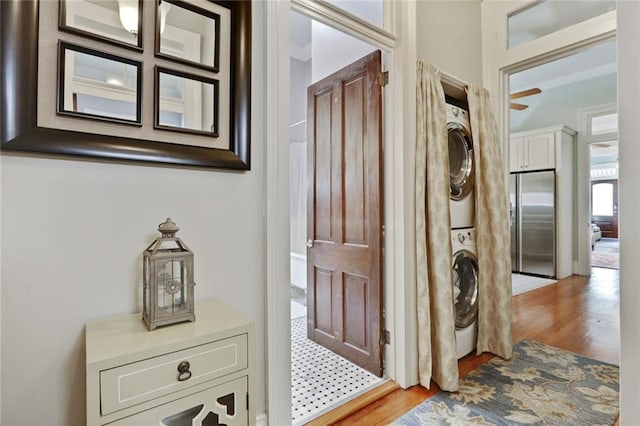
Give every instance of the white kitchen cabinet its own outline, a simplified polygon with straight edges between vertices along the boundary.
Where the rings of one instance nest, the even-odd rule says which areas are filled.
[[[85,328],[86,344],[87,425],[204,425],[255,425],[255,412],[252,399],[254,324],[219,300],[196,302],[196,321],[162,327],[149,332],[143,322],[140,313],[87,323]]]
[[[553,169],[556,164],[556,148],[562,144],[563,135],[567,133],[570,129],[563,127],[561,128],[553,128],[538,130],[511,135],[510,158],[510,171],[515,172],[550,169]]]

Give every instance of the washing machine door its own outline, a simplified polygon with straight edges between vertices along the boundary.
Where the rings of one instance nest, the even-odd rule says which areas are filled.
[[[467,327],[473,323],[477,316],[478,306],[478,267],[476,255],[469,251],[464,249],[456,252],[453,258],[453,269],[452,273],[454,297],[455,309],[455,328],[463,328]]]
[[[450,199],[458,201],[466,197],[473,188],[474,180],[473,146],[471,136],[468,130],[458,123],[452,122],[447,124],[448,134],[449,167],[450,185]]]

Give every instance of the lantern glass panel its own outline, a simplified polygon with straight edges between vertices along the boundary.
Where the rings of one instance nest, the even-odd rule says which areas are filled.
[[[149,310],[150,310],[149,296],[150,296],[149,276],[150,266],[150,260],[149,256],[146,252],[143,257],[143,305],[145,317],[149,318],[150,314]]]
[[[171,315],[188,310],[188,294],[187,290],[188,274],[184,261],[176,261],[175,260],[166,263],[158,272],[157,277],[158,290],[157,291],[158,296],[157,301],[157,316]]]
[[[162,242],[161,240],[158,250],[160,252],[179,252],[183,251],[179,244],[174,240],[163,240]]]

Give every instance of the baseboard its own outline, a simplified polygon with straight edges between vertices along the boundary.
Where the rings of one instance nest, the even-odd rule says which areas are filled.
[[[263,414],[259,414],[256,418],[256,426],[268,426],[268,418],[266,413],[261,413]]]

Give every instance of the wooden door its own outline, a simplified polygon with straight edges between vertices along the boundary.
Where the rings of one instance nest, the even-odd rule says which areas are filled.
[[[308,302],[307,333],[309,338],[377,375],[382,376],[382,217],[382,135],[381,120],[382,114],[380,76],[381,72],[381,51],[376,51],[308,88],[308,189],[307,294]]]
[[[602,237],[607,238],[618,238],[618,179],[604,180],[592,181],[591,186],[591,208],[592,222],[598,225],[602,232]]]

